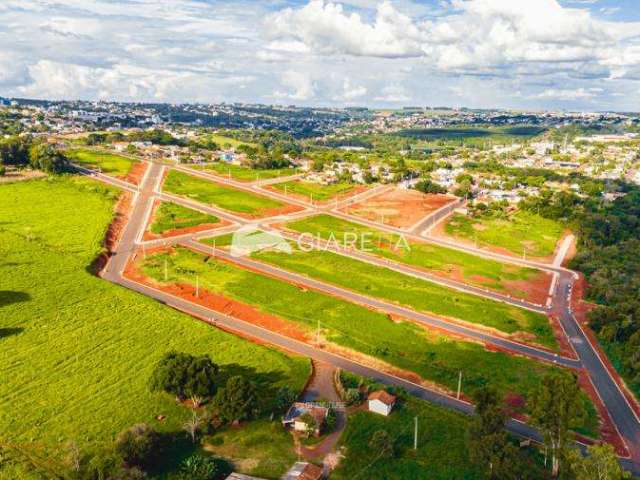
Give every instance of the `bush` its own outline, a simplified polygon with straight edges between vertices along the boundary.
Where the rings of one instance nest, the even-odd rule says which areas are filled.
[[[228,462],[222,459],[213,457],[200,455],[196,454],[189,457],[183,461],[180,470],[178,477],[181,480],[216,480],[225,478],[233,471]]]
[[[369,447],[381,458],[394,458],[394,447],[392,438],[386,430],[376,430],[372,436],[369,442]]]
[[[148,425],[144,424],[138,424],[118,434],[114,448],[116,452],[128,466],[140,467],[144,469],[153,464],[154,460],[159,457],[160,443],[160,438],[158,433]]]
[[[2,165],[0,165],[0,176],[5,176],[6,174],[6,167]]]

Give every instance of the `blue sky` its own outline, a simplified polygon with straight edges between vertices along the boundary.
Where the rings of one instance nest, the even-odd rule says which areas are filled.
[[[640,11],[635,0],[308,0],[304,1],[206,0],[5,0],[0,3],[0,95],[60,99],[100,99],[133,101],[202,102],[234,101],[327,106],[363,105],[368,106],[435,105],[537,109],[608,110],[640,110]]]

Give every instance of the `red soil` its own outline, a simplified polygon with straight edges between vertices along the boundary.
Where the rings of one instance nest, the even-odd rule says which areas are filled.
[[[105,251],[93,262],[92,269],[98,276],[107,263],[114,250],[127,223],[132,206],[132,194],[124,190],[114,208],[114,217],[107,230],[103,244]]]
[[[148,165],[144,162],[134,162],[130,170],[122,179],[128,182],[139,186],[145,173]]]
[[[188,234],[202,232],[202,231],[226,227],[232,223],[221,218],[217,223],[207,223],[198,225],[193,227],[174,229],[166,231],[161,234],[157,234],[150,231],[150,228],[154,221],[156,213],[161,201],[155,200],[151,214],[143,236],[143,240],[153,240],[173,237]]]
[[[399,228],[411,227],[426,216],[450,203],[456,199],[446,195],[426,194],[411,189],[395,188],[361,201],[342,210],[351,214],[365,218],[372,221],[380,221],[383,217],[386,224]]]

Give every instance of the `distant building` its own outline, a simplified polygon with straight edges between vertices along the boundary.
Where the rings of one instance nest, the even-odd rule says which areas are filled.
[[[328,414],[328,408],[317,405],[312,403],[296,402],[288,410],[283,420],[283,425],[286,427],[291,427],[294,431],[301,432],[307,432],[309,427],[303,418],[307,413],[314,418],[316,424],[314,433],[317,437],[320,434]]]
[[[282,480],[319,480],[323,478],[324,474],[322,467],[306,462],[296,462],[282,478]]]
[[[390,414],[396,402],[396,396],[393,395],[383,390],[378,390],[370,394],[368,398],[368,410],[372,412],[387,416]]]

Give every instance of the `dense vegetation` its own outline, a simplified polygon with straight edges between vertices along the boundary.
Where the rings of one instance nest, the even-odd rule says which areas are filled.
[[[12,166],[18,168],[29,167],[47,172],[58,173],[65,171],[69,168],[69,163],[67,157],[59,150],[53,146],[43,142],[35,140],[29,136],[20,137],[14,136],[0,140],[0,166]]]

